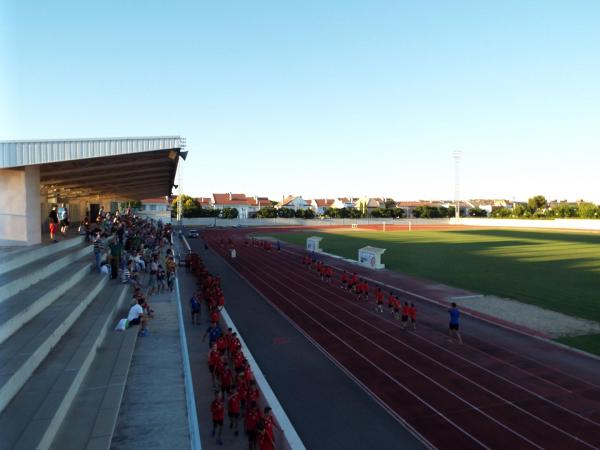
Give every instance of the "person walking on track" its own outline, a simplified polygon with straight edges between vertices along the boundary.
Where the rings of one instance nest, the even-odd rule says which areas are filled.
[[[455,337],[460,345],[462,341],[461,335],[459,329],[459,321],[460,313],[457,307],[456,303],[453,302],[450,309],[448,311],[450,315],[449,332],[449,341],[452,342]]]

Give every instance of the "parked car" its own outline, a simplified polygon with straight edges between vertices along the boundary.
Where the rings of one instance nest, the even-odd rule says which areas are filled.
[[[197,238],[199,237],[199,233],[198,230],[189,230],[188,233],[188,237],[191,238]]]

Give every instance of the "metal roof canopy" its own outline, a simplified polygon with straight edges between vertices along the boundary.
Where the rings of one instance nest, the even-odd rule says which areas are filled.
[[[74,199],[107,196],[115,199],[140,199],[170,195],[174,181],[181,149],[185,147],[185,139],[178,136],[161,137],[90,139],[34,141],[0,141],[0,168],[22,167],[28,165],[40,165],[40,187],[42,196]]]

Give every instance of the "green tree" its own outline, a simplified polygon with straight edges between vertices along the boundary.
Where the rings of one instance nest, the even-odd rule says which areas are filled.
[[[556,216],[562,218],[568,218],[577,217],[578,213],[578,209],[575,207],[571,205],[564,203],[560,203],[555,209]]]
[[[238,217],[239,213],[237,209],[235,208],[224,208],[221,212],[222,217],[226,219],[234,219]]]
[[[528,207],[532,213],[533,213],[539,209],[543,209],[547,207],[547,202],[546,198],[542,195],[537,195],[533,197],[528,199]]]
[[[469,210],[469,216],[474,217],[487,217],[487,212],[477,207],[476,207]]]
[[[506,218],[511,216],[511,212],[508,208],[504,207],[498,207],[500,208],[495,208],[491,210],[490,216],[494,218]]]
[[[388,209],[394,209],[396,205],[396,201],[392,199],[386,199],[384,203],[385,208]]]
[[[599,208],[595,204],[586,202],[578,203],[577,210],[577,215],[581,218],[585,218],[589,219],[598,218],[600,214]]]
[[[365,216],[367,214],[362,212],[359,209],[355,208],[348,208],[349,210],[349,217],[352,218],[361,218]]]
[[[182,203],[182,207],[183,211],[182,213],[183,217],[199,217],[201,208],[194,198],[191,197],[184,194],[183,193],[181,197]],[[171,208],[172,208],[172,212],[176,217],[177,213],[178,203],[177,197],[172,203]]]
[[[277,212],[277,216],[281,218],[291,218],[295,217],[295,212],[293,209],[287,208],[279,208]]]
[[[513,212],[512,213],[513,217],[518,217],[516,218],[523,217],[527,211],[525,207],[524,206],[520,204],[516,204],[513,208]]]
[[[276,208],[272,207],[262,207],[257,213],[257,217],[262,218],[276,218],[277,216],[277,212]]]
[[[405,210],[401,208],[394,208],[393,211],[393,216],[397,218],[401,218],[405,217]]]

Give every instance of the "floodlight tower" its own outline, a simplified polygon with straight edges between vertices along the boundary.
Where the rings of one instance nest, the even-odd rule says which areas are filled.
[[[460,166],[460,162],[462,155],[462,150],[456,150],[453,152],[453,156],[455,163],[454,167],[455,171],[455,218],[458,219],[460,218],[460,170],[459,172]]]
[[[178,225],[181,230],[182,222],[182,191],[183,193],[182,186],[182,178],[181,174],[182,170],[181,164],[178,168],[178,187],[177,208],[177,219]]]

